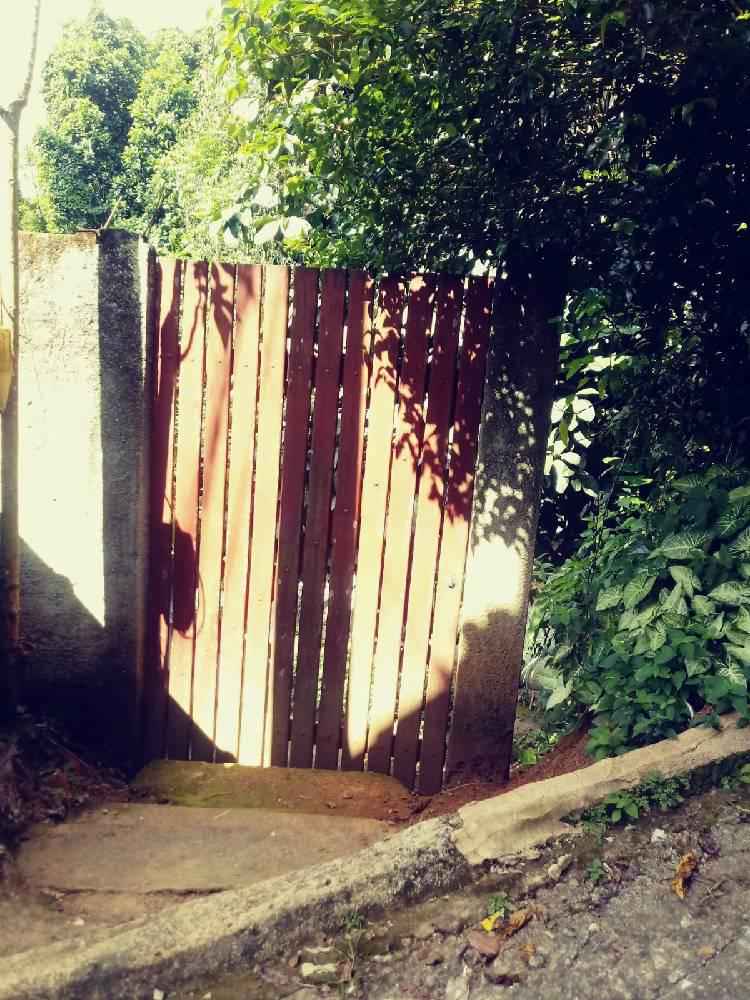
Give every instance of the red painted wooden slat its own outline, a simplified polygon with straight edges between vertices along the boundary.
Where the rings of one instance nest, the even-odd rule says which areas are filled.
[[[486,279],[470,279],[466,300],[466,308],[454,418],[449,477],[439,563],[424,719],[424,730],[420,759],[420,793],[432,794],[441,788],[450,697],[450,688],[454,665],[460,613],[462,586],[469,532],[478,439],[486,362],[490,331],[492,283]]]
[[[191,744],[191,759],[211,761],[214,756],[216,686],[218,660],[220,597],[224,532],[224,518],[232,327],[233,321],[235,266],[215,264],[210,269],[209,303],[205,355],[205,412],[203,436],[203,490],[198,575],[201,584],[197,612],[195,661],[193,675],[193,704]]]
[[[241,688],[249,564],[249,548],[258,380],[261,284],[261,267],[240,265],[236,278],[236,319],[233,340],[231,437],[229,463],[226,538],[226,546],[216,722],[216,758],[225,762],[236,760],[238,753]]]
[[[355,603],[352,625],[351,653],[346,715],[342,752],[342,767],[351,770],[362,769],[367,739],[367,724],[373,651],[379,602],[386,510],[390,476],[391,450],[396,389],[396,374],[404,298],[403,288],[396,278],[387,278],[380,283],[374,338],[369,422],[361,505],[361,525],[358,550]]]
[[[170,672],[167,741],[168,756],[173,759],[187,758],[189,744],[195,635],[195,599],[197,583],[196,546],[198,527],[198,504],[205,323],[207,283],[207,264],[191,263],[186,268],[180,343],[175,513],[174,576],[173,598],[174,620],[170,653]]]
[[[316,742],[316,767],[336,770],[338,763],[351,610],[351,604],[359,515],[364,447],[365,411],[371,359],[371,321],[370,314],[373,286],[372,278],[361,272],[352,272],[350,276],[347,322],[347,340],[344,364],[341,430],[336,475],[336,502],[333,514],[329,604],[326,630],[322,686]]]
[[[179,324],[182,263],[172,259],[155,261],[152,294],[154,298],[152,328],[154,366],[151,435],[150,502],[150,578],[148,612],[148,640],[146,668],[146,725],[144,755],[146,760],[164,756],[168,674],[169,615],[172,581],[171,547],[174,411],[179,351]]]
[[[271,751],[271,765],[286,765],[288,754],[291,683],[298,596],[302,515],[304,497],[307,432],[310,408],[312,363],[317,303],[318,271],[300,268],[294,272],[293,300],[294,310],[290,328],[290,347],[286,393],[287,397],[283,450],[274,622],[271,634],[271,657],[274,692],[273,705],[274,712]]]
[[[458,332],[463,296],[462,283],[456,278],[441,278],[438,285],[432,358],[430,366],[428,407],[419,478],[418,499],[398,710],[398,724],[395,738],[393,774],[409,788],[414,784],[420,723],[427,667],[429,641],[446,482],[447,450],[453,403]]]
[[[273,692],[270,688],[268,647],[270,618],[274,579],[276,519],[279,490],[279,473],[288,310],[289,271],[286,267],[269,266],[264,269],[263,320],[257,424],[256,467],[246,643],[243,672],[239,762],[246,764],[268,764],[270,756],[270,728],[265,721],[273,712]]]
[[[406,593],[411,546],[411,534],[418,462],[421,453],[424,430],[423,406],[428,348],[434,298],[434,281],[417,276],[411,283],[404,353],[398,385],[398,414],[393,450],[377,642],[373,671],[373,684],[368,735],[367,769],[389,774],[393,738]]]
[[[323,273],[319,327],[318,352],[315,371],[315,400],[312,421],[309,487],[302,570],[302,586],[297,663],[295,678],[291,736],[290,765],[294,767],[310,767],[312,763],[316,702],[319,670],[333,477],[333,465],[339,392],[339,376],[343,337],[346,271],[326,269]]]

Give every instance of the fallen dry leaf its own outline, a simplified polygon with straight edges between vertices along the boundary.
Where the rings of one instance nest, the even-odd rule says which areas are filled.
[[[483,931],[475,930],[470,933],[469,938],[471,945],[481,951],[474,942],[483,938],[498,941],[498,947],[502,941],[508,939],[528,923],[537,914],[534,909],[515,910],[507,920],[503,920],[499,911],[480,921]],[[472,935],[478,936],[472,941]]]
[[[495,957],[499,952],[501,944],[501,940],[497,935],[477,930],[471,930],[467,936],[469,945],[481,955],[487,958]]]
[[[521,957],[524,962],[528,963],[532,957],[537,953],[537,946],[532,942],[527,942],[520,946],[520,950]]]
[[[533,911],[529,909],[516,910],[500,930],[503,937],[510,937],[518,931],[532,919]]]
[[[687,884],[697,869],[698,865],[698,859],[694,851],[688,851],[680,860],[677,866],[674,877],[671,884],[674,892],[681,899],[686,899]]]

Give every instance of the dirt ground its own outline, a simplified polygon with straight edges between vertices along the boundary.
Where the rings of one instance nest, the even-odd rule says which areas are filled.
[[[732,1000],[746,995],[750,968],[750,932],[747,921],[750,904],[750,794],[746,791],[713,791],[692,799],[670,814],[655,812],[628,826],[556,843],[488,873],[482,882],[459,892],[385,915],[381,921],[367,925],[357,919],[356,909],[337,937],[315,941],[306,949],[225,979],[201,982],[166,994],[168,1000],[322,1000],[339,996],[362,1000],[495,1000],[507,995],[517,1000],[581,1000],[599,996],[614,1000],[670,1000],[674,998]],[[686,885],[685,899],[679,898],[672,884],[678,864],[691,853],[697,867]],[[499,935],[486,934],[480,922],[499,903],[509,907]],[[519,930],[508,933],[515,920]]]
[[[556,746],[537,763],[528,767],[512,766],[508,782],[489,781],[484,779],[469,780],[447,788],[438,794],[421,800],[415,796],[410,821],[414,821],[449,814],[469,803],[505,793],[523,785],[569,773],[590,765],[594,762],[585,752],[588,730],[584,728],[564,736]]]

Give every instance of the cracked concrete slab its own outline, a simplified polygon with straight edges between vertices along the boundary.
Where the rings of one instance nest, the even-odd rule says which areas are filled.
[[[735,716],[727,716],[721,730],[699,727],[688,730],[677,737],[613,758],[605,759],[579,771],[524,786],[504,795],[469,804],[458,811],[461,826],[456,835],[457,846],[469,862],[476,865],[490,859],[505,856],[570,832],[571,826],[562,822],[562,818],[596,804],[613,792],[639,784],[650,773],[657,772],[664,777],[692,773],[711,766],[717,761],[729,761],[750,755],[750,728],[737,728]]]
[[[123,803],[88,813],[62,825],[36,827],[16,858],[19,872],[29,886],[79,892],[177,893],[208,892],[243,887],[299,869],[355,853],[391,832],[388,824],[374,820],[273,811],[268,809],[210,808]]]

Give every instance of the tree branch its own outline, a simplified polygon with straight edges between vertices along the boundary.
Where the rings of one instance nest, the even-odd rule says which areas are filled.
[[[31,87],[36,59],[40,20],[41,0],[36,0],[34,11],[34,19],[31,48],[27,70],[27,73],[19,99],[23,107],[27,103]]]
[[[36,60],[40,20],[41,0],[35,0],[31,45],[26,75],[18,97],[9,104],[7,108],[0,106],[0,116],[11,129],[17,125],[21,112],[26,105],[30,92]]]

